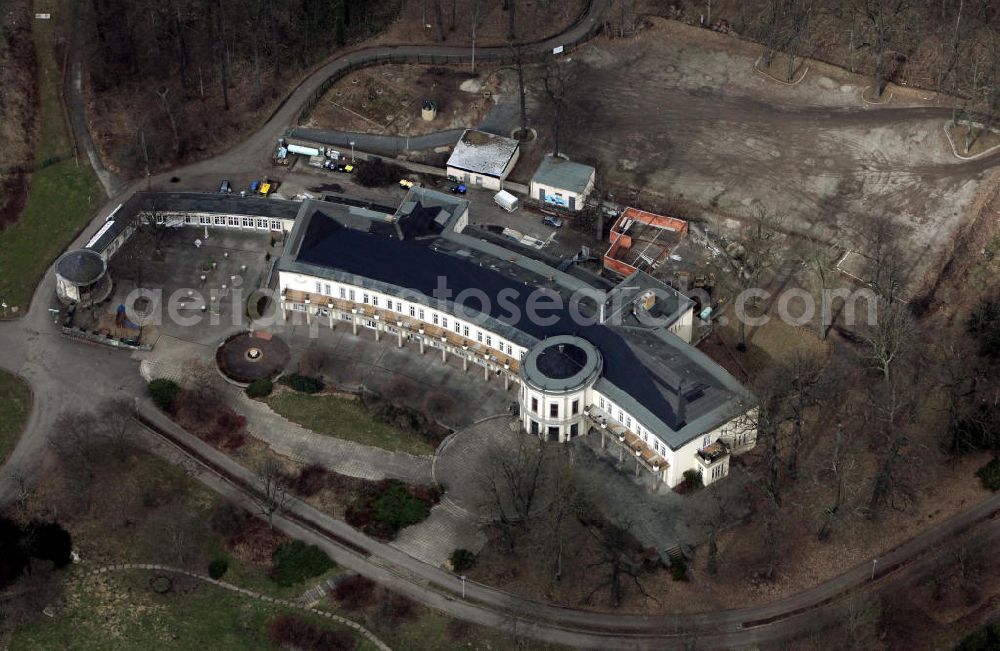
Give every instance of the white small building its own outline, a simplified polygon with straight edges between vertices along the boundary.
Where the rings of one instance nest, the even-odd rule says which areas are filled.
[[[503,182],[515,166],[519,156],[519,144],[517,140],[491,134],[476,130],[466,130],[460,138],[447,162],[447,175],[457,178],[469,186],[498,190],[503,189]]]
[[[583,207],[586,198],[594,187],[596,173],[593,167],[554,156],[546,156],[542,160],[530,183],[530,196],[542,202],[577,212]]]

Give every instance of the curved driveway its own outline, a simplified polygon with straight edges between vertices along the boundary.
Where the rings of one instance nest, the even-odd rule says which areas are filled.
[[[806,591],[763,605],[725,611],[671,616],[645,616],[593,613],[534,602],[496,589],[469,583],[467,601],[456,599],[457,581],[453,575],[422,563],[390,547],[367,539],[346,525],[297,503],[294,508],[368,552],[363,556],[288,519],[280,518],[289,532],[324,545],[337,560],[453,616],[505,629],[517,620],[520,633],[560,643],[603,648],[662,648],[696,640],[711,646],[751,645],[779,639],[816,626],[818,618],[833,616],[833,609],[821,605],[868,580],[871,566],[866,562]],[[14,476],[19,473],[31,480],[43,477],[47,438],[61,410],[91,407],[107,397],[144,395],[144,387],[133,360],[123,352],[85,344],[59,336],[47,311],[54,299],[54,277],[48,273],[35,292],[28,314],[19,321],[0,322],[0,366],[23,376],[31,385],[36,398],[25,431],[7,463],[0,470],[0,503],[10,500],[15,489]],[[468,57],[468,49],[440,46],[377,47],[351,52],[324,65],[299,85],[261,128],[236,147],[220,155],[153,178],[153,183],[164,183],[171,175],[204,176],[258,168],[268,160],[276,141],[297,118],[302,108],[330,77],[350,68],[396,56],[429,56],[464,62]],[[1000,509],[999,494],[965,512],[944,521],[881,558],[878,566],[881,574]],[[581,21],[562,35],[530,46],[536,55],[593,33],[609,0],[595,0]],[[101,220],[123,199],[147,182],[140,180],[123,189],[98,215]],[[246,504],[247,495],[216,479],[215,488]],[[506,48],[481,48],[476,56],[505,56]],[[248,473],[222,454],[217,461],[236,473]],[[144,412],[151,420],[157,417],[147,406]],[[170,422],[157,422],[162,428],[172,427]],[[991,522],[991,536],[998,527]],[[987,164],[981,159],[973,167]]]

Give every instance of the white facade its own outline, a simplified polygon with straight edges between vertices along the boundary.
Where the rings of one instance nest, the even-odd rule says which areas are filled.
[[[586,198],[593,189],[595,180],[595,173],[592,172],[588,183],[584,190],[579,192],[548,183],[545,183],[532,179],[530,185],[530,195],[534,199],[572,211],[579,211],[584,207]]]
[[[497,191],[503,189],[503,183],[515,166],[519,157],[519,149],[514,152],[510,160],[500,174],[493,174],[483,171],[469,170],[450,165],[447,166],[447,174],[456,178],[470,187],[482,188]]]
[[[564,442],[607,424],[602,436],[616,438],[626,430],[649,451],[648,469],[655,472],[671,487],[683,482],[685,470],[696,470],[707,485],[728,475],[730,452],[742,452],[754,446],[749,414],[737,417],[673,450],[656,431],[595,387],[599,372],[584,378],[581,385],[557,391],[544,390],[524,380],[523,364],[531,349],[508,339],[487,327],[455,315],[448,309],[433,308],[419,301],[406,299],[404,295],[372,290],[361,285],[279,270],[278,278],[283,314],[301,313],[307,321],[331,327],[339,321],[351,322],[355,327],[372,329],[403,344],[408,341],[418,341],[422,352],[431,348],[443,355],[454,354],[483,369],[485,379],[501,376],[505,384],[521,384],[518,393],[522,424],[526,431],[546,439]],[[722,440],[724,453],[712,460],[699,453]],[[415,319],[428,329],[398,326],[400,319],[412,323]],[[446,329],[452,337],[443,342],[435,333]],[[292,297],[296,292],[308,296],[308,303]],[[454,343],[456,337],[467,343],[463,347]],[[519,361],[520,375],[512,362]],[[690,318],[686,331],[690,337]]]

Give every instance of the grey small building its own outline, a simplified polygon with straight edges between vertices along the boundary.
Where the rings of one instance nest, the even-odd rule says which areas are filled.
[[[76,249],[64,253],[55,263],[57,297],[65,304],[75,302],[85,306],[94,305],[106,299],[110,295],[112,287],[111,279],[107,271],[107,263],[99,253],[89,249]]]
[[[577,212],[583,207],[586,197],[594,187],[596,171],[593,167],[554,156],[545,156],[531,179],[530,190],[531,196],[539,201]]]
[[[472,186],[495,190],[503,190],[503,183],[516,164],[519,156],[519,144],[517,140],[471,129],[465,131],[457,143],[446,164],[448,174]]]

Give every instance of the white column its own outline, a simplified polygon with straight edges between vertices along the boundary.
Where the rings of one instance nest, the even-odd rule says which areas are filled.
[[[418,333],[419,351],[420,355],[423,355],[425,351],[424,330],[423,326],[418,328]]]
[[[334,305],[332,301],[328,302],[328,311],[329,329],[333,331],[334,323]]]
[[[352,314],[352,332],[355,337],[358,333],[358,311],[356,308],[352,308],[351,312]]]
[[[462,360],[463,367],[463,371],[467,372],[468,370],[469,357],[468,352],[468,344],[463,344],[462,349],[463,349]]]
[[[380,323],[380,315],[377,314],[373,316],[375,323],[376,327],[375,328],[375,338],[376,342],[380,342],[380,334],[381,330]]]
[[[442,335],[441,339],[441,343],[442,347],[441,351],[442,361],[443,363],[447,363],[447,337]]]

